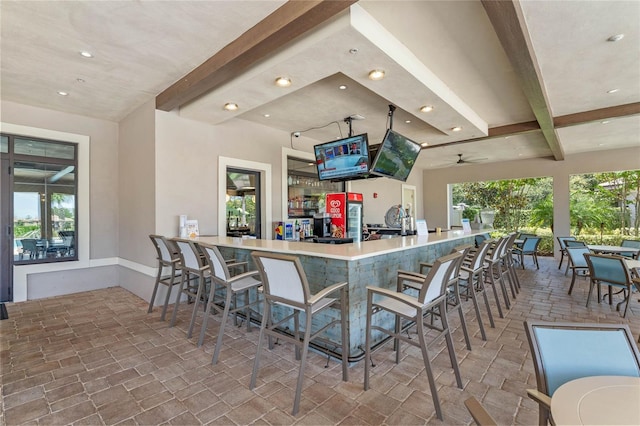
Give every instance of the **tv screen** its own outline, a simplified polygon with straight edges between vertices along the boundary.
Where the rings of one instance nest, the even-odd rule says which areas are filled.
[[[317,145],[314,146],[318,176],[320,180],[344,180],[355,179],[367,174],[369,170],[368,138],[366,133],[350,137]]]
[[[421,150],[421,146],[418,142],[413,141],[390,129],[386,133],[378,153],[371,166],[371,173],[403,181],[406,181],[414,165]]]

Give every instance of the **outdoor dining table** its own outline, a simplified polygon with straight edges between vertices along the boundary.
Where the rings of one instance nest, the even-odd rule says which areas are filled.
[[[640,425],[640,377],[614,376],[591,376],[569,381],[558,388],[553,394],[551,401],[551,415],[556,425]]]
[[[636,257],[640,249],[631,247],[616,246],[608,245],[586,245],[590,250],[595,253],[611,254],[630,253],[635,253]]]

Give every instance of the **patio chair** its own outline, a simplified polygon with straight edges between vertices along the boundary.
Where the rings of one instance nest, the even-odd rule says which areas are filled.
[[[502,259],[502,267],[507,271],[506,275],[510,286],[512,296],[515,300],[517,292],[518,294],[520,289],[520,284],[512,254],[512,251],[514,247],[514,242],[518,235],[514,232],[509,234],[508,233],[509,239],[505,245],[503,253],[501,257]]]
[[[577,239],[575,237],[567,236],[569,237],[558,236],[557,239],[559,246],[560,250],[559,250],[561,257],[558,268],[560,270],[565,256],[566,254],[566,248],[565,241],[571,240],[574,241]]]
[[[628,326],[621,324],[592,324],[525,321],[524,325],[530,347],[537,380],[537,390],[527,389],[528,396],[539,404],[539,425],[547,425],[548,421],[553,424],[550,414],[550,401],[555,391],[563,384],[572,380],[589,376],[614,375],[640,377],[640,354]]]
[[[178,251],[173,242],[160,235],[151,234],[149,236],[157,252],[158,267],[155,283],[150,300],[148,309],[148,313],[152,312],[159,286],[161,284],[167,287],[166,294],[161,315],[161,320],[164,321],[173,286],[180,284],[181,277],[180,258]],[[163,274],[165,268],[171,268],[168,275]]]
[[[433,339],[445,338],[450,360],[458,387],[462,389],[462,383],[446,313],[446,295],[451,272],[462,259],[462,255],[458,253],[453,253],[437,259],[424,280],[417,297],[400,291],[371,286],[367,286],[367,298],[364,387],[365,391],[369,389],[369,375],[370,367],[372,330],[385,334],[393,338],[397,364],[400,360],[400,350],[401,342],[405,342],[421,349],[421,351],[434,404],[437,418],[443,420],[437,389],[425,338],[424,326],[437,330],[439,334]],[[395,316],[394,326],[391,330],[379,323],[373,324],[373,315],[384,312]],[[424,322],[425,315],[436,309],[439,314],[441,325],[441,329]],[[412,274],[406,275],[402,271],[398,271],[398,287],[405,280],[413,280]],[[417,339],[402,335],[414,326],[416,327]],[[384,346],[379,344],[378,349]]]
[[[621,242],[620,246],[623,247],[628,247],[633,248],[640,249],[640,241],[638,240],[632,240],[626,239]],[[640,259],[640,252],[622,252],[619,254],[625,257],[630,257],[636,259]]]
[[[564,242],[565,248],[576,247],[587,247],[587,246],[586,242],[577,240],[565,240]],[[569,263],[567,263],[565,270],[565,275],[567,274],[570,268]]]
[[[619,288],[624,296],[624,300],[616,305],[616,310],[619,310],[622,303],[625,303],[625,307],[623,317],[626,317],[634,286],[640,292],[640,279],[632,279],[630,271],[625,262],[624,257],[612,255],[588,253],[584,255],[587,261],[589,272],[591,282],[586,306],[588,307],[590,302],[592,293],[594,286],[598,286],[598,301],[600,304],[600,286],[604,284],[609,287],[609,303],[612,303],[612,287]]]
[[[584,255],[591,253],[587,247],[568,247],[564,250],[566,250],[568,258],[568,265],[572,272],[572,279],[568,293],[570,295],[572,292],[573,287],[575,283],[576,277],[580,276],[583,277],[589,277],[589,268],[586,259]],[[600,296],[600,292],[598,291],[598,297]],[[598,290],[600,290],[599,286]]]
[[[224,259],[217,247],[207,244],[199,244],[200,247],[209,266],[211,281],[210,291],[199,338],[198,347],[203,344],[209,317],[212,311],[215,313],[223,311],[214,352],[212,359],[212,364],[217,364],[222,345],[225,327],[229,314],[235,314],[240,311],[244,311],[248,332],[251,328],[251,307],[259,303],[258,293],[252,302],[250,291],[262,285],[259,279],[259,271],[250,271],[235,275],[230,272],[229,268],[230,264]],[[224,307],[220,308],[216,303],[216,292],[218,286],[224,289],[225,296],[222,302]],[[243,295],[243,304],[238,306],[238,293]]]
[[[187,300],[194,302],[194,305],[187,334],[187,338],[191,338],[197,314],[198,306],[203,299],[206,292],[206,282],[210,276],[209,265],[205,263],[201,254],[194,241],[187,239],[176,239],[175,242],[179,251],[181,268],[182,272],[179,290],[176,295],[176,299],[172,316],[170,327],[175,325],[177,314],[180,304],[183,295],[187,296]]]
[[[485,240],[491,239],[491,237],[489,233],[482,233],[484,234],[479,234],[474,237],[475,241],[475,246],[476,248]]]
[[[40,254],[42,254],[44,249],[43,246],[38,246],[38,239],[22,239],[21,241],[23,250],[21,255],[28,254],[30,259],[36,259],[40,257]]]
[[[495,328],[495,326],[484,284],[484,261],[486,254],[494,240],[485,240],[473,253],[473,257],[469,260],[463,259],[463,263],[460,269],[459,281],[460,293],[465,300],[472,299],[476,316],[481,333],[482,339],[486,341],[486,335],[479,307],[478,298],[482,294],[485,303],[491,328]]]
[[[470,397],[463,402],[465,406],[471,415],[473,419],[477,426],[497,426],[497,422],[493,418],[486,410],[478,400],[474,397]]]
[[[310,342],[332,326],[340,324],[341,336],[342,380],[348,381],[349,339],[347,329],[347,302],[346,293],[348,282],[337,283],[324,288],[316,294],[311,294],[306,274],[298,257],[266,252],[252,252],[251,255],[260,272],[264,293],[264,308],[261,326],[249,389],[255,389],[264,335],[269,335],[270,348],[272,336],[294,344],[296,359],[301,359],[297,382],[292,414],[297,415],[299,408],[307,356]],[[313,318],[317,315],[325,315],[327,308],[339,304],[340,316],[317,330],[312,330]],[[281,331],[287,323],[291,328],[291,319],[293,319],[293,329],[289,335]],[[304,314],[304,330],[299,329],[300,312]],[[284,310],[293,310],[293,313],[282,318]],[[275,311],[279,311],[280,320],[274,321]],[[340,292],[340,299],[328,296]],[[302,347],[302,354],[300,357],[300,347]],[[303,336],[301,341],[300,337],[301,331]]]
[[[537,250],[541,240],[541,237],[528,237],[524,239],[521,247],[514,247],[512,253],[518,256],[523,270],[525,269],[524,264],[524,256],[528,255],[532,256],[533,261],[537,269],[539,269],[539,266],[537,257],[538,253]]]

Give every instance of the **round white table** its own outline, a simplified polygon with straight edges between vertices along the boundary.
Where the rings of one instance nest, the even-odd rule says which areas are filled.
[[[610,376],[592,376],[578,379],[565,383],[556,390],[551,399],[551,414],[556,425],[640,425],[640,377]]]

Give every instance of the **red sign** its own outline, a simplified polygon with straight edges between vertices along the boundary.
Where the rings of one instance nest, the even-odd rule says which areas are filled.
[[[326,195],[326,212],[331,216],[331,237],[342,238],[346,237],[346,193],[331,193]]]

